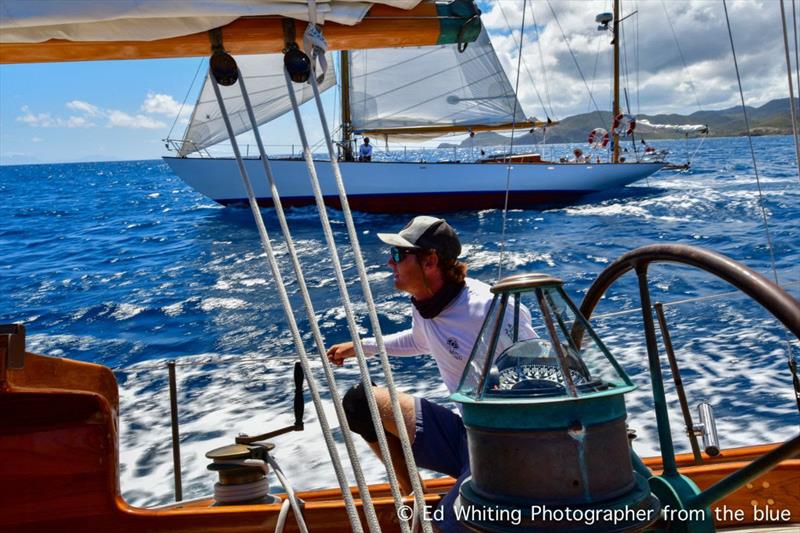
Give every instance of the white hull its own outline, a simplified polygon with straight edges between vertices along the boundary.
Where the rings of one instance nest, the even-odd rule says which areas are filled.
[[[351,208],[369,212],[401,212],[430,213],[470,209],[503,208],[508,174],[507,165],[495,163],[449,163],[341,162],[340,166]],[[663,167],[663,163],[583,164],[515,163],[510,175],[509,208],[524,208],[570,202],[585,194],[622,187],[651,175]],[[175,174],[200,193],[224,205],[245,203],[247,196],[236,162],[231,158],[187,158],[163,157]],[[306,166],[303,160],[270,160],[283,206],[312,205],[314,201]],[[260,159],[245,159],[246,168],[260,205],[271,206],[272,201]],[[318,161],[316,165],[325,203],[333,207],[340,207],[330,162]]]

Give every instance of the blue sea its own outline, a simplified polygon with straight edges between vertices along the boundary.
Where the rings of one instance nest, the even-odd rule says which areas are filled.
[[[203,453],[231,442],[239,432],[260,433],[291,423],[291,371],[295,351],[249,209],[221,207],[190,189],[159,160],[0,167],[0,195],[5,199],[0,220],[0,323],[24,322],[28,329],[28,351],[98,363],[114,368],[121,392],[120,445],[122,490],[128,501],[139,506],[166,503],[173,499],[166,360],[177,359],[184,498],[210,494],[214,481]],[[774,275],[755,177],[746,138],[706,139],[688,172],[661,171],[645,182],[588,198],[578,205],[546,210],[518,210],[507,213],[502,273],[545,272],[563,278],[567,291],[577,303],[599,273],[624,252],[651,243],[682,243],[714,249],[773,279]],[[665,265],[651,268],[652,299],[666,303],[667,318],[691,406],[706,400],[715,406],[722,447],[781,440],[798,433],[798,415],[786,362],[789,341],[798,355],[800,346],[759,306],[718,281],[693,269]],[[800,298],[800,184],[791,137],[760,137],[753,139],[778,280],[796,298]],[[640,388],[627,397],[630,425],[637,430],[636,448],[642,456],[659,453],[635,281],[629,274],[613,288],[597,310],[597,331]],[[326,343],[331,344],[350,338],[315,207],[288,210],[288,218]],[[387,263],[388,255],[375,233],[400,229],[409,217],[355,213],[355,220],[384,334],[410,326],[410,301],[394,290]],[[276,438],[275,454],[297,489],[333,487],[336,483],[310,401],[305,431]],[[460,234],[471,277],[496,282],[503,234],[503,212],[491,210],[445,215]],[[447,394],[430,357],[394,359],[394,376],[402,390],[446,401]],[[265,208],[264,215],[310,355],[317,357],[275,214]],[[341,213],[329,211],[362,334],[371,333]],[[678,450],[689,450],[671,380],[667,384],[673,432]],[[361,444],[368,481],[381,482],[386,474]],[[359,379],[354,364],[335,371],[341,391]],[[662,141],[655,144],[673,150],[678,161],[686,156],[683,141]],[[335,425],[332,407],[325,401],[327,417]],[[550,147],[568,154],[569,146]]]

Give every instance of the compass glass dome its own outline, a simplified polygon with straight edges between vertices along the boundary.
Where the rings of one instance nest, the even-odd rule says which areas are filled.
[[[456,395],[474,400],[528,398],[579,397],[610,390],[622,392],[631,388],[633,384],[564,291],[560,280],[546,275],[527,274],[506,278],[492,288],[495,296],[471,354]]]

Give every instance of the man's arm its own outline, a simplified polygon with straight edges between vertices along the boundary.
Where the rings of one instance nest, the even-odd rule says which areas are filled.
[[[395,356],[412,356],[427,353],[427,347],[422,345],[415,336],[412,328],[404,331],[390,335],[384,336],[384,345],[388,354]],[[346,342],[334,345],[326,352],[330,362],[340,367],[347,358],[355,357],[355,351],[353,341]],[[366,356],[378,354],[377,341],[373,338],[367,338],[362,340],[362,346]]]

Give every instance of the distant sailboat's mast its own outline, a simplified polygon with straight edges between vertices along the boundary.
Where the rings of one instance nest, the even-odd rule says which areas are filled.
[[[349,51],[344,50],[340,52],[341,62],[341,106],[342,128],[342,139],[341,143],[343,151],[343,157],[345,161],[353,161],[352,130],[351,122],[350,97],[349,91],[350,87],[350,56]]]
[[[613,4],[613,58],[614,68],[613,91],[612,122],[621,112],[619,103],[620,99],[619,82],[619,0],[615,0]],[[619,136],[615,127],[612,132],[613,138],[613,146],[612,163],[619,163]]]

